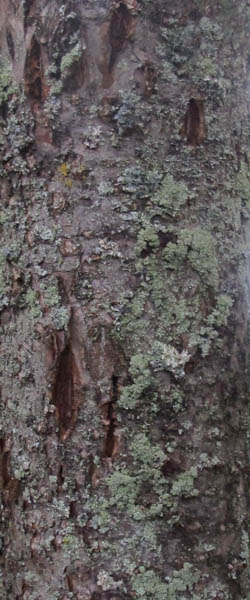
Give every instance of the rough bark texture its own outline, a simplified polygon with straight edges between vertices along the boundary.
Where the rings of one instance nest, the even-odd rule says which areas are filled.
[[[106,0],[0,0],[0,70],[1,238],[0,263],[1,360],[0,473],[1,495],[1,600],[189,600],[249,600],[250,419],[249,414],[249,240],[250,194],[249,163],[250,70],[249,39],[250,3],[246,0],[125,0],[119,3]]]

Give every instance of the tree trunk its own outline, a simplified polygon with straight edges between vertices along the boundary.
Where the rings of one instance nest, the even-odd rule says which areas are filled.
[[[250,206],[249,151],[250,82],[249,35],[250,3],[246,0],[124,0],[120,2],[106,0],[0,0],[0,150],[1,238],[0,261],[1,375],[0,457],[1,510],[1,600],[250,600],[249,541],[250,460],[249,371],[249,229]]]

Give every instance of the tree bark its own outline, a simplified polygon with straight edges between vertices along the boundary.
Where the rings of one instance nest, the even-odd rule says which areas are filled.
[[[249,219],[250,215],[249,144],[250,89],[249,32],[250,5],[249,1],[166,0],[83,0],[0,0],[0,192],[1,196],[0,223],[1,414],[0,419],[1,559],[0,597],[4,600],[189,600],[249,600],[249,449],[249,301]]]

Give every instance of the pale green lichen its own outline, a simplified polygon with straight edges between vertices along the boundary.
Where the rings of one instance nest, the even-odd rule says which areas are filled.
[[[119,589],[122,585],[122,581],[118,581],[113,578],[109,573],[103,570],[100,570],[97,576],[97,584],[105,591],[112,589]]]
[[[154,369],[155,370],[167,370],[174,374],[178,378],[184,377],[185,373],[184,368],[186,364],[190,359],[190,355],[187,350],[183,350],[180,352],[173,346],[169,344],[165,344],[159,341],[156,341],[153,346],[152,351],[152,357],[150,362]]]
[[[194,198],[194,192],[189,191],[185,183],[181,182],[176,182],[172,176],[168,174],[164,178],[159,190],[154,194],[152,198],[152,202],[154,206],[159,206],[163,214],[165,213],[170,215],[174,217],[180,214],[188,199]]]
[[[222,295],[218,296],[216,306],[204,321],[202,325],[194,331],[190,333],[189,340],[189,347],[191,348],[196,346],[200,347],[203,357],[207,356],[215,343],[219,348],[221,344],[219,328],[227,325],[233,302],[232,298],[223,293]]]
[[[182,229],[179,233],[177,243],[169,242],[163,253],[163,255],[170,269],[177,269],[181,267],[186,263],[190,265],[195,272],[199,275],[205,288],[207,287],[211,287],[217,290],[219,281],[218,262],[216,255],[216,249],[214,240],[210,232],[204,229]]]
[[[197,467],[191,467],[190,470],[180,474],[174,482],[171,489],[171,494],[175,496],[180,496],[189,497],[196,496],[199,494],[198,490],[194,486],[194,481],[197,477],[198,473]]]
[[[142,354],[143,353],[139,353],[131,357],[129,371],[133,379],[133,383],[131,385],[123,387],[121,391],[120,397],[118,401],[119,406],[126,409],[133,409],[137,404],[141,398],[143,394],[152,383],[152,376],[151,371],[149,367],[149,357]]]
[[[118,507],[116,508],[122,509],[126,507],[133,507],[138,493],[139,487],[139,481],[136,480],[135,477],[126,472],[115,471],[113,474],[111,474],[108,480],[108,485],[111,493],[110,506],[114,505]]]
[[[220,294],[217,299],[217,303],[215,308],[207,318],[207,324],[210,326],[214,326],[219,327],[227,325],[231,309],[233,305],[233,299],[229,296],[225,294]]]
[[[9,280],[6,263],[6,258],[4,254],[0,252],[0,310],[4,310],[4,307],[8,306],[9,302],[8,291],[9,293]]]
[[[60,302],[60,297],[58,291],[58,286],[54,283],[53,282],[50,286],[47,282],[41,282],[40,286],[44,301],[46,306],[49,307],[58,306]]]
[[[70,318],[70,311],[68,308],[61,306],[63,307],[53,307],[50,314],[50,318],[54,325],[57,330],[61,330],[63,329],[67,330],[68,325]]]
[[[249,563],[250,556],[249,545],[249,535],[247,530],[245,528],[243,531],[242,529],[241,540],[241,550],[240,555],[243,560],[247,563]]]
[[[169,393],[164,395],[164,399],[166,403],[166,404],[170,406],[174,413],[178,413],[184,410],[184,393],[180,386],[174,385],[171,389]]]
[[[137,434],[134,438],[131,447],[132,454],[136,462],[140,465],[139,472],[145,475],[151,475],[151,470],[157,468],[161,467],[166,457],[164,453],[159,446],[154,446],[146,435],[142,433],[143,434]],[[159,474],[157,471],[157,478]]]
[[[70,74],[73,65],[77,64],[82,55],[83,51],[87,48],[84,46],[78,41],[65,56],[62,57],[61,64],[61,74],[62,80],[66,79]]]
[[[167,490],[165,478],[162,476],[161,469],[165,459],[165,455],[159,446],[153,445],[149,439],[143,432],[134,437],[131,446],[131,450],[133,461],[133,466],[128,473],[127,469],[117,470],[108,477],[108,484],[111,495],[110,500],[110,506],[115,506],[120,510],[126,510],[130,516],[137,521],[142,521],[152,517],[161,516],[164,506],[170,506],[174,504],[169,495]],[[144,499],[143,494],[144,486],[153,493],[151,500],[144,505]]]
[[[145,598],[149,600],[176,600],[179,598],[185,598],[184,594],[185,592],[190,593],[193,587],[200,579],[200,571],[194,567],[189,563],[184,563],[183,568],[178,571],[174,571],[171,578],[165,578],[168,582],[162,580],[156,571],[144,569],[143,565],[139,570],[142,571],[132,577],[132,586],[138,598]]]
[[[139,254],[148,247],[155,249],[159,246],[159,238],[157,234],[153,225],[149,224],[145,226],[144,227],[144,228],[140,230],[138,234],[137,241],[136,250]]]
[[[102,137],[102,128],[99,124],[94,126],[89,126],[86,131],[84,137],[84,141],[85,145],[91,149],[96,149],[99,145],[101,141]]]
[[[18,87],[13,78],[11,69],[9,65],[1,60],[0,63],[0,108],[7,102],[9,101],[10,97],[18,92]]]
[[[25,302],[27,306],[29,309],[29,313],[33,319],[37,319],[42,316],[39,300],[38,293],[34,290],[30,288],[31,289],[28,289],[25,295]]]
[[[240,169],[237,175],[236,182],[236,189],[241,199],[247,203],[248,207],[250,206],[250,185],[249,170],[247,164],[241,162]]]

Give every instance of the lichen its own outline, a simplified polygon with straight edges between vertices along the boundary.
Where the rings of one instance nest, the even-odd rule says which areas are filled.
[[[178,598],[184,598],[183,593],[192,591],[193,586],[200,580],[200,571],[192,566],[190,563],[184,563],[183,568],[178,571],[174,571],[171,578],[166,578],[168,583],[164,582],[154,570],[148,570],[141,566],[139,570],[142,571],[132,577],[132,586],[138,597],[147,598],[150,600],[175,600]]]
[[[176,182],[172,175],[167,174],[164,178],[162,183],[158,191],[154,194],[152,198],[152,202],[154,206],[160,207],[162,213],[175,217],[180,214],[188,199],[193,199],[195,195],[193,192],[189,191],[185,183],[183,182]]]
[[[4,254],[0,252],[0,310],[3,310],[4,307],[8,306],[9,302],[8,291],[9,293],[9,286],[7,268],[6,262],[6,258]]]
[[[210,232],[203,229],[182,229],[179,233],[177,243],[169,242],[164,252],[164,257],[170,269],[179,269],[185,262],[189,263],[192,268],[200,277],[205,288],[211,287],[217,291],[219,278],[218,265],[215,243]]]
[[[28,289],[25,295],[25,303],[29,309],[29,313],[34,320],[38,319],[41,315],[40,303],[39,302],[38,294],[35,290],[31,289]]]
[[[73,65],[74,65],[79,62],[79,60],[81,57],[83,52],[86,47],[83,47],[79,40],[70,50],[67,54],[62,57],[60,67],[62,80],[64,80],[68,78],[70,74]]]
[[[40,285],[41,292],[43,295],[43,300],[47,308],[48,307],[58,306],[60,302],[60,297],[58,291],[58,286],[54,283],[53,282],[50,286],[47,280],[45,284],[43,281]]]
[[[70,311],[68,308],[61,306],[63,307],[53,307],[50,313],[50,319],[54,325],[55,329],[59,330],[63,330],[63,329],[67,330],[68,325],[70,318]]]
[[[175,496],[180,496],[189,497],[196,496],[199,494],[198,490],[194,486],[194,480],[197,478],[198,472],[196,467],[191,467],[190,470],[180,474],[174,482],[171,489],[171,493]]]
[[[159,246],[159,238],[157,234],[153,225],[149,224],[144,226],[144,228],[139,231],[137,239],[137,243],[136,250],[139,254],[148,247],[155,249]]]
[[[187,350],[183,350],[179,353],[174,346],[157,341],[153,344],[151,364],[156,371],[161,370],[167,370],[174,374],[176,378],[180,378],[184,376],[185,373],[184,368],[186,364],[190,359],[190,355]]]
[[[18,87],[13,78],[13,77],[10,65],[5,61],[1,60],[0,63],[0,108],[6,103],[10,100],[11,96],[12,96],[18,92]]]
[[[119,406],[125,409],[133,409],[138,403],[142,397],[142,395],[152,383],[152,375],[149,366],[149,358],[141,353],[139,353],[131,357],[130,365],[129,370],[134,382],[130,385],[123,387],[120,397],[118,401]]]

